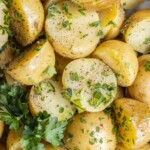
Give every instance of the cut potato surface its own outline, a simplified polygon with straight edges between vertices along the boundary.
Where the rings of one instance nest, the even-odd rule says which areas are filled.
[[[146,0],[121,0],[121,3],[124,9],[132,9],[136,7],[141,3],[145,1]]]
[[[64,96],[66,97],[76,105],[84,110],[91,112],[96,112],[104,110],[114,99],[116,95],[117,91],[117,81],[115,75],[111,69],[105,64],[101,61],[97,59],[91,58],[82,58],[84,59],[79,59],[75,60],[68,64],[64,70],[62,80],[64,88]]]
[[[7,14],[5,12],[9,11],[8,10],[4,3],[1,1],[0,2],[0,48],[2,48],[2,47],[8,40],[8,34],[7,30],[9,30],[9,24],[5,22],[5,19],[4,19]]]
[[[21,45],[26,46],[30,44],[36,40],[40,34],[40,33],[42,30],[44,23],[44,10],[42,4],[40,0],[12,0],[9,11],[11,19],[11,27],[12,29],[15,33],[15,37],[16,39]]]
[[[62,90],[62,87],[61,78],[56,79],[50,79],[46,80],[35,86],[33,86],[30,92],[29,101],[29,106],[30,110],[33,115],[37,115],[40,112],[46,111],[53,117],[57,117],[59,121],[69,119],[74,115],[76,108],[75,110],[75,106],[70,103],[70,102],[63,98],[63,95],[61,94]]]
[[[128,20],[126,22],[124,32],[124,38],[126,42],[132,46],[135,51],[142,53],[144,53],[150,49],[150,9],[145,9],[147,10],[142,10],[138,11],[130,16]]]
[[[150,139],[150,107],[143,103],[135,100],[126,98],[122,98],[114,101],[114,108],[116,119],[116,121],[119,127],[119,136],[121,141],[120,141],[124,146],[125,147],[129,149],[136,149],[141,147],[145,145]]]
[[[109,8],[103,10],[99,12],[99,17],[101,21],[101,25],[103,33],[103,35],[105,40],[113,39],[113,38],[117,37],[120,32],[120,30],[123,24],[125,17],[125,13],[123,9],[120,4],[120,2],[116,2],[114,5]]]
[[[103,43],[98,46],[92,56],[98,58],[104,62],[114,70],[118,79],[118,85],[123,87],[130,86],[133,82],[136,77],[138,70],[138,60],[136,55],[131,46],[123,42],[116,40],[110,40],[108,41]]]
[[[72,122],[70,123],[68,127],[65,135],[64,142],[67,148],[71,150],[79,149],[80,150],[115,150],[116,144],[116,138],[115,133],[114,135],[112,131],[113,129],[112,119],[102,112],[97,112],[99,113],[84,113],[78,114],[74,117]]]
[[[143,55],[140,57],[139,58],[139,70],[136,78],[131,86],[129,87],[128,88],[129,93],[131,96],[132,97],[149,105],[150,107],[150,56],[149,54],[147,55]]]
[[[10,76],[19,82],[26,85],[33,85],[38,83],[47,78],[49,78],[53,76],[55,72],[54,68],[55,62],[55,55],[53,49],[48,41],[41,39],[32,45],[30,49],[25,51],[24,53],[12,61],[7,68],[6,71]]]
[[[150,144],[147,143],[147,144],[141,147],[136,149],[137,150],[150,150]],[[132,149],[128,149],[124,147],[121,145],[117,145],[117,146],[116,150],[130,150]]]
[[[90,9],[97,10],[98,11],[106,9],[112,6],[112,5],[116,3],[116,1],[119,1],[117,0],[72,0],[73,2],[83,7]]]
[[[66,1],[65,2],[61,2],[57,4],[50,7],[49,6],[49,11],[45,24],[45,29],[50,41],[52,44],[56,52],[61,55],[72,59],[78,58],[85,57],[92,53],[96,47],[99,42],[100,38],[101,35],[99,33],[101,28],[100,27],[100,22],[98,14],[96,11],[87,10],[72,3],[73,2]],[[52,11],[54,8],[56,11],[53,15]]]

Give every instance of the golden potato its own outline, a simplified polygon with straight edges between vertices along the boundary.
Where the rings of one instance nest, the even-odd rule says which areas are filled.
[[[138,60],[136,55],[131,46],[123,42],[116,40],[111,40],[103,43],[98,46],[93,54],[93,57],[99,58],[101,60],[113,69],[113,70],[116,74],[116,76],[118,80],[118,85],[121,86],[126,87],[131,85],[136,77],[138,70]]]
[[[21,55],[12,61],[7,68],[6,71],[12,78],[16,80],[22,84],[29,85],[33,85],[38,83],[47,78],[49,78],[53,76],[55,72],[55,67],[54,69],[55,61],[55,57],[53,49],[48,41],[42,39],[33,44],[29,50],[27,50]]]
[[[112,149],[110,150],[115,150],[116,144],[116,137],[114,133],[113,135],[112,129],[113,131],[113,126],[111,118],[106,115],[106,114],[102,112],[97,112],[99,113],[84,113],[78,114],[74,117],[72,122],[69,125],[66,132],[64,140],[65,145],[68,149],[73,150],[77,149],[82,150],[98,150],[102,149],[103,150],[107,150]]]
[[[141,147],[145,145],[150,139],[150,107],[149,107],[145,104],[136,100],[131,99],[127,98],[124,98],[116,100],[115,99],[113,107],[115,112],[116,122],[118,124],[119,130],[118,129],[119,136],[118,134],[119,142],[120,142],[124,145],[123,146],[129,149],[136,149]]]
[[[117,80],[114,73],[113,72],[110,68],[110,67],[105,64],[101,61],[97,59],[93,58],[81,58],[83,59],[78,59],[73,61],[67,65],[63,72],[62,81],[64,89],[64,95],[67,99],[71,101],[80,108],[86,111],[91,112],[98,112],[104,110],[108,105],[112,103],[116,95],[117,91]]]
[[[9,22],[5,20],[6,16],[7,18],[9,14],[8,13],[8,9],[5,4],[1,1],[0,4],[0,49],[3,47],[1,46],[5,46],[4,45],[8,40],[8,34],[9,26]]]
[[[72,0],[73,2],[81,6],[82,7],[89,9],[97,10],[98,11],[106,9],[110,7],[114,4],[117,3],[115,2],[119,0],[95,0],[97,1],[93,0]]]
[[[131,45],[135,51],[142,53],[144,53],[149,50],[150,46],[150,9],[146,9],[144,10],[140,10],[131,15],[127,21],[126,22],[123,29],[124,38],[126,42],[127,43]]]
[[[131,86],[129,87],[128,88],[129,93],[133,98],[148,104],[150,107],[150,54],[146,55],[142,55],[140,58],[139,56],[139,70],[136,78]]]
[[[132,9],[136,7],[141,3],[145,1],[146,0],[121,0],[121,3],[124,9]]]
[[[23,46],[26,46],[34,42],[39,36],[41,31],[42,31],[44,23],[44,10],[42,4],[40,0],[12,0],[11,2],[9,11],[11,20],[11,28],[15,33],[15,37],[18,42],[19,43]]]
[[[32,87],[29,96],[29,108],[31,112],[33,115],[37,115],[40,112],[46,111],[53,117],[57,117],[59,121],[70,119],[74,115],[76,110],[75,106],[65,99],[61,93],[62,91],[62,87],[61,78],[56,79],[58,80],[50,79],[46,80],[42,82],[37,85]]]
[[[0,51],[0,69],[5,69],[8,64],[13,58],[13,51],[10,45],[8,44],[6,44],[4,49],[1,53]]]
[[[64,1],[66,2],[60,2],[57,4],[50,7],[49,6],[49,10],[47,18],[45,24],[45,29],[47,36],[48,34],[49,40],[53,46],[55,51],[62,56],[67,58],[74,59],[88,56],[90,54],[93,52],[100,40],[101,35],[99,35],[99,32],[101,28],[100,25],[100,20],[97,12],[96,11],[88,10],[84,9],[69,1]],[[53,10],[57,11],[53,14]]]
[[[125,13],[123,9],[120,4],[120,2],[116,2],[114,5],[109,8],[103,10],[99,12],[99,16],[101,21],[101,25],[103,34],[105,40],[113,39],[113,38],[117,37],[120,32],[120,30],[122,26],[125,19]]]

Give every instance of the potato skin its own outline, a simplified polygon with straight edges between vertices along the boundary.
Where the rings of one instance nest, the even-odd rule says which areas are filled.
[[[49,66],[54,67],[55,63],[55,56],[54,51],[52,47],[48,41],[41,39],[32,45],[30,49],[25,51],[20,57],[18,57],[11,62],[7,68],[6,71],[10,76],[19,82],[26,85],[33,85],[38,83],[47,78],[49,78],[53,76],[53,72],[52,74],[48,76],[45,74],[42,73],[49,67]]]
[[[150,70],[148,71],[146,71],[146,69],[145,65],[149,62],[150,62],[150,54],[146,55],[144,55],[140,56],[138,60],[139,60],[139,70],[135,80],[134,80],[133,84],[129,87],[128,88],[129,93],[133,98],[145,103],[149,105],[150,107]]]
[[[71,150],[77,149],[84,150],[98,150],[102,149],[103,150],[107,150],[112,149],[110,150],[115,150],[116,144],[116,138],[115,134],[112,133],[113,126],[111,118],[107,116],[104,112],[100,112],[96,113],[84,113],[78,114],[74,117],[72,122],[70,123],[68,127],[65,135],[64,142],[67,148]]]
[[[125,147],[129,149],[136,149],[141,147],[145,145],[150,139],[150,119],[149,121],[150,113],[150,107],[149,107],[145,104],[136,100],[131,99],[127,98],[124,98],[116,100],[115,99],[113,107],[115,112],[116,122],[118,125],[119,129],[119,133],[118,137],[123,137],[119,139],[122,141],[120,141],[124,146]]]
[[[34,42],[38,37],[43,28],[44,22],[44,10],[42,4],[40,0],[33,0],[35,1],[27,0],[12,0],[9,11],[11,19],[11,27],[12,29],[15,33],[15,37],[18,42],[19,43],[23,46],[26,46]]]
[[[131,46],[121,41],[115,40],[110,40],[103,43],[97,47],[92,56],[101,60],[113,69],[113,70],[116,74],[118,79],[118,85],[121,86],[126,87],[130,86],[133,82],[137,74],[138,70],[138,60],[136,55]]]

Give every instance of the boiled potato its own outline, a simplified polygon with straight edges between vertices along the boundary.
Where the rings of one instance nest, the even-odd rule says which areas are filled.
[[[150,144],[147,143],[147,144],[135,150],[150,150]],[[116,150],[130,150],[132,149],[128,149],[126,148],[121,145],[117,145],[117,146]]]
[[[118,85],[121,86],[125,87],[130,86],[133,82],[137,74],[138,70],[138,62],[137,57],[134,52],[131,46],[123,42],[116,40],[110,40],[103,43],[98,46],[92,56],[100,59],[113,69],[116,74],[116,75],[118,79]]]
[[[6,146],[2,143],[0,143],[0,150],[6,150]]]
[[[126,98],[122,98],[114,101],[114,105],[113,107],[115,112],[116,120],[117,123],[119,127],[119,131],[118,129],[119,134],[118,136],[120,141],[124,146],[125,147],[129,149],[135,149],[139,148],[143,146],[148,142],[150,141],[150,107],[143,103],[135,100]]]
[[[66,64],[69,64],[72,60],[68,58],[63,57],[57,54],[55,55],[56,57],[56,65],[55,66],[58,74],[62,75],[63,72],[65,67],[68,65]]]
[[[70,102],[63,98],[63,95],[61,94],[62,90],[62,87],[61,78],[56,79],[58,80],[50,79],[46,80],[35,86],[33,86],[30,92],[29,99],[29,106],[30,110],[33,115],[37,115],[40,112],[46,111],[53,117],[57,117],[59,121],[70,119],[74,114],[76,109],[75,108]]]
[[[103,34],[105,40],[113,39],[113,38],[117,37],[120,32],[120,30],[123,24],[125,17],[125,13],[123,9],[120,4],[120,2],[116,2],[114,5],[109,8],[103,10],[99,12],[99,16],[101,21],[101,25]]]
[[[0,51],[0,69],[5,69],[7,65],[13,58],[13,51],[10,45],[8,44],[6,44],[4,49],[1,53]]]
[[[141,10],[136,12],[130,16],[128,20],[127,20],[123,30],[124,36],[125,41],[132,46],[135,51],[142,53],[144,53],[149,50],[150,46],[150,9],[144,9],[146,10]]]
[[[74,117],[72,122],[70,123],[68,127],[65,135],[64,142],[66,146],[69,150],[93,150],[101,150],[99,149],[106,150],[115,150],[116,144],[116,137],[114,133],[113,135],[112,129],[113,131],[113,126],[111,118],[106,115],[106,114],[102,112],[97,112],[99,113],[84,113],[78,114]]]
[[[104,110],[110,103],[112,103],[116,95],[117,91],[117,80],[114,73],[113,72],[108,66],[101,61],[97,59],[93,58],[81,58],[83,59],[79,59],[75,60],[68,64],[64,70],[62,80],[64,88],[64,96],[66,97],[80,108],[87,111],[92,112],[96,112]]]
[[[150,107],[150,54],[146,55],[142,55],[140,58],[139,56],[139,70],[136,78],[132,85],[129,87],[128,88],[129,93],[131,96],[132,97],[138,100],[148,104]]]
[[[12,0],[11,2],[9,11],[11,20],[11,27],[12,29],[15,33],[15,37],[18,42],[19,43],[23,46],[26,46],[34,42],[38,37],[43,28],[44,22],[44,10],[42,4],[40,0]]]
[[[98,11],[109,8],[111,6],[117,2],[115,1],[119,1],[117,0],[95,0],[97,1],[93,0],[72,0],[73,2],[83,7],[90,9],[97,10]]]
[[[33,85],[38,83],[47,78],[49,78],[53,76],[55,72],[54,66],[55,64],[55,57],[53,49],[49,43],[49,42],[43,39],[41,39],[32,45],[30,49],[25,51],[24,53],[12,61],[7,68],[6,71],[12,78],[23,84],[28,85]]]
[[[66,2],[61,2],[57,4],[50,7],[49,6],[48,15],[45,24],[45,31],[49,38],[49,40],[52,44],[54,48],[57,53],[64,57],[67,57],[71,59],[74,59],[88,56],[89,54],[93,52],[99,42],[100,38],[99,32],[101,28],[100,26],[100,22],[98,14],[96,11],[87,10],[78,6],[75,4],[69,1],[64,1]],[[53,8],[57,12],[53,14]]]
[[[6,81],[8,85],[14,85],[17,81],[12,78],[5,70],[4,72],[4,76]]]
[[[14,130],[10,130],[7,138],[7,150],[22,150],[21,145],[20,136],[21,138],[21,134],[20,130],[17,134]],[[44,145],[45,150],[53,150],[55,149],[48,143],[46,142],[42,142]],[[61,147],[59,147],[54,150],[66,150],[64,149],[66,148]]]
[[[0,2],[0,49],[1,49],[3,45],[4,47],[4,45],[8,40],[8,32],[9,24],[6,20],[5,17],[9,16],[8,15],[8,9],[5,4],[1,1]]]
[[[4,122],[0,120],[0,137],[1,139],[4,129]]]
[[[145,1],[146,0],[121,0],[121,3],[124,9],[132,9],[136,7],[141,3]]]

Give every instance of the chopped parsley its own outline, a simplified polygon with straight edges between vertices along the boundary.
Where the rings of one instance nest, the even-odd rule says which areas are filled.
[[[86,11],[87,11],[85,8],[81,7],[80,6],[78,10],[81,14],[81,15],[85,16],[86,15]]]
[[[149,37],[145,39],[144,44],[150,44],[150,37]]]
[[[103,36],[104,34],[102,30],[99,30],[97,34],[97,36]]]
[[[59,109],[59,113],[63,113],[64,111],[64,107],[60,107]]]
[[[66,30],[71,30],[71,27],[72,23],[68,20],[63,20],[62,23],[62,27],[68,29]]]
[[[108,22],[107,26],[110,25],[114,25],[112,26],[117,27],[117,24],[111,20],[111,21]]]
[[[150,61],[147,61],[144,65],[145,71],[150,71]]]
[[[77,72],[71,72],[70,75],[70,79],[73,81],[78,81],[79,80],[79,76],[78,76]]]
[[[56,72],[55,67],[51,66],[49,66],[43,71],[42,75],[45,76],[52,77],[55,73],[56,75]]]
[[[66,13],[67,15],[72,16],[72,15],[69,11],[69,5],[67,3],[63,3],[62,8]]]
[[[4,23],[5,25],[9,25],[10,23],[10,18],[9,11],[7,9],[3,9],[3,11],[5,14],[4,19]]]
[[[72,96],[72,89],[68,88],[66,89],[64,89],[61,93],[63,97],[64,98],[68,100],[71,100]]]
[[[83,117],[81,117],[80,120],[81,123],[87,123],[86,119]]]
[[[91,27],[98,27],[100,25],[100,21],[96,21],[91,23],[88,25]]]
[[[57,7],[53,5],[48,8],[48,13],[47,18],[51,18],[55,16],[56,12],[58,14],[62,13],[57,9]]]

